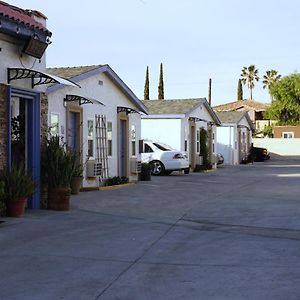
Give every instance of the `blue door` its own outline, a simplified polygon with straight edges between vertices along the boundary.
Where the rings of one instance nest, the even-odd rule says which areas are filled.
[[[78,146],[78,125],[78,119],[77,117],[78,113],[73,112],[69,112],[69,147],[74,150],[76,151]]]
[[[120,120],[120,138],[119,136],[120,141],[119,146],[120,144],[119,162],[120,166],[119,168],[120,172],[120,176],[126,176],[127,178],[127,133],[126,135],[127,121],[125,120]]]
[[[17,97],[24,108],[24,115],[25,129],[22,133],[24,140],[24,145],[23,154],[25,166],[36,182],[36,191],[28,200],[28,207],[33,209],[40,208],[40,149],[41,145],[40,140],[40,94],[33,92],[9,87],[7,94],[7,113],[6,117],[8,121],[7,124],[7,165],[10,169],[14,159],[12,151],[12,141],[11,100],[12,97]],[[17,157],[21,157],[17,155]]]

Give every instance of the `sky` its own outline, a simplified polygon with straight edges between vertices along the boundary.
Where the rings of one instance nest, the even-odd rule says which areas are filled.
[[[150,99],[158,99],[159,65],[163,62],[165,99],[179,99],[201,97],[208,97],[208,80],[212,78],[212,105],[235,101],[237,97],[237,85],[242,67],[254,64],[258,70],[261,79],[267,70],[276,69],[282,77],[298,71],[300,62],[300,40],[299,36],[300,20],[299,16],[300,0],[254,0],[250,1],[236,0],[91,0],[81,1],[67,0],[63,1],[53,0],[49,1],[33,0],[4,0],[11,4],[23,8],[39,10],[48,17],[47,26],[52,33],[52,43],[47,50],[47,67],[75,66],[101,64],[109,64],[113,69],[139,98],[143,99],[146,67],[149,66],[150,82]],[[262,89],[262,79],[253,89],[253,99],[262,102],[270,102],[268,91]],[[249,89],[244,85],[244,98],[249,98]]]

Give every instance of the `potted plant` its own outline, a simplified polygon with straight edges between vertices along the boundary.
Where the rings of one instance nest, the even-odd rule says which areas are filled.
[[[70,155],[72,155],[73,167],[73,174],[72,176],[70,185],[71,189],[71,194],[78,194],[80,190],[82,184],[83,176],[83,165],[79,162],[80,159],[76,153],[77,152],[74,152]]]
[[[0,181],[0,217],[4,217],[6,214],[5,196],[5,186],[4,181]]]
[[[12,217],[20,217],[24,215],[26,203],[27,203],[27,198],[35,192],[36,188],[35,182],[31,176],[27,172],[25,168],[24,164],[20,163],[18,164],[13,164],[10,171],[7,171],[3,173],[4,188],[4,192],[6,201],[6,210],[7,216]]]
[[[70,194],[71,190],[70,187],[71,179],[73,175],[73,167],[74,167],[72,154],[66,150],[65,146],[60,144],[60,138],[57,136],[52,136],[47,142],[46,153],[47,165],[48,191],[48,208],[56,210],[69,210]]]

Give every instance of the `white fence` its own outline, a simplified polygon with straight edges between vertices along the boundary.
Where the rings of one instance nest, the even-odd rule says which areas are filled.
[[[291,139],[275,138],[254,138],[253,141],[253,145],[256,147],[262,147],[267,148],[269,152],[282,156],[300,156],[300,138]]]

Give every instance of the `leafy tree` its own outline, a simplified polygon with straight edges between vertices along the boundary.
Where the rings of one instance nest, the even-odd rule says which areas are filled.
[[[255,81],[258,81],[259,79],[258,73],[258,69],[255,68],[255,65],[251,65],[248,67],[243,67],[241,75],[241,80],[244,85],[247,83],[247,85],[250,90],[250,100],[253,100],[252,93],[252,91],[255,86]]]
[[[268,126],[265,126],[262,132],[264,137],[268,136],[266,137],[272,138],[273,136],[273,127],[270,125],[266,125]]]
[[[240,78],[238,81],[237,96],[237,100],[243,100],[243,91],[242,82]]]
[[[277,120],[279,125],[295,125],[300,124],[300,74],[295,73],[278,80],[270,85],[270,93],[274,100],[273,101],[270,108],[266,112],[266,117],[273,120]]]
[[[160,74],[159,78],[158,93],[158,99],[164,99],[164,88],[163,73],[163,65],[161,62],[160,67]]]
[[[145,84],[144,89],[144,100],[148,100],[150,99],[149,96],[149,68],[147,65],[146,72]]]

